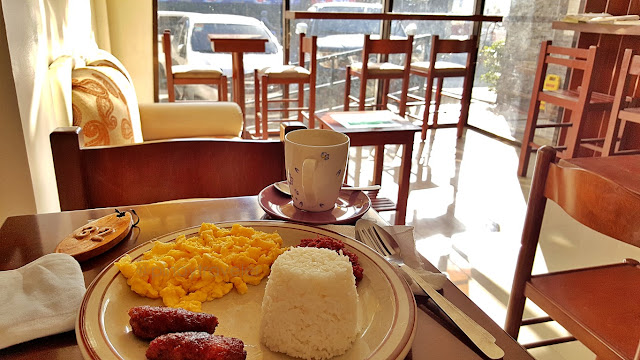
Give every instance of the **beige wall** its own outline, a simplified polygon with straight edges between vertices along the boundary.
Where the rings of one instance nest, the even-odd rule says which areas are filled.
[[[10,215],[32,213],[36,209],[27,157],[27,153],[21,125],[20,116],[11,68],[11,63],[3,16],[0,16],[0,78],[3,85],[0,89],[0,108],[2,112],[0,123],[0,171],[3,175],[0,179],[0,224],[4,222],[5,218]],[[2,15],[2,10],[0,6],[0,15]]]
[[[140,103],[153,102],[153,78],[152,51],[154,43],[152,28],[152,0],[93,0],[95,3],[106,1],[111,51],[124,65],[130,73],[136,90],[136,94]]]
[[[63,54],[79,55],[95,46],[96,41],[105,49],[111,50],[123,63],[132,75],[138,98],[142,102],[153,102],[152,40],[152,0],[0,0],[4,16],[3,32],[7,42],[0,38],[0,62],[5,80],[0,94],[4,120],[0,124],[0,142],[3,152],[0,168],[3,174],[0,184],[0,223],[8,216],[36,212],[41,213],[59,211],[59,207],[49,140],[49,135],[56,127],[70,125],[55,118],[47,71],[49,64],[57,57]],[[11,76],[16,79],[14,88]]]

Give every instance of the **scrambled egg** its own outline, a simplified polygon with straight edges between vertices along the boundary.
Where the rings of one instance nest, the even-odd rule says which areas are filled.
[[[127,280],[128,285],[139,295],[151,298],[162,298],[164,305],[171,307],[178,307],[193,311],[201,311],[201,303],[225,296],[234,286],[240,295],[246,293],[248,289],[247,284],[258,285],[262,279],[270,273],[270,265],[288,248],[282,248],[282,238],[276,233],[266,233],[236,224],[230,229],[221,229],[210,223],[203,223],[197,236],[186,238],[183,234],[172,243],[155,242],[153,248],[142,255],[142,259],[134,262],[130,256],[126,255],[115,264]]]

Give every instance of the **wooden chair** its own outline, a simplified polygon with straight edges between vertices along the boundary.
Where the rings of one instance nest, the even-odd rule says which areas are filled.
[[[534,142],[535,130],[542,128],[563,128],[567,129],[564,145],[554,147],[560,152],[559,156],[566,158],[576,157],[580,146],[588,147],[598,142],[602,143],[603,139],[583,139],[583,125],[589,113],[595,111],[609,111],[613,103],[613,96],[593,91],[592,77],[597,56],[598,48],[592,45],[589,49],[568,48],[553,46],[551,41],[543,41],[541,47],[530,105],[520,153],[518,172],[519,176],[526,176],[530,155],[533,150],[537,150],[541,146]],[[579,76],[578,72],[582,72],[581,86],[574,90],[561,90],[551,91],[543,90],[548,64],[553,64],[565,67],[572,72],[571,77]],[[556,105],[570,111],[571,115],[568,121],[538,124],[538,119],[541,101]]]
[[[425,110],[422,119],[422,127],[421,138],[424,142],[426,138],[426,130],[430,127],[428,124],[434,81],[437,80],[437,85],[435,93],[435,107],[432,128],[437,128],[439,108],[441,101],[443,82],[444,78],[451,77],[464,77],[463,90],[461,102],[462,106],[460,117],[458,124],[458,137],[462,137],[462,132],[468,116],[468,107],[463,104],[470,104],[471,94],[471,83],[474,69],[477,58],[477,36],[472,36],[467,40],[442,40],[436,34],[432,38],[432,42],[429,61],[412,62],[410,71],[411,75],[421,76],[426,78],[425,94],[424,98],[419,97],[412,94],[408,94],[408,98],[415,101],[406,105],[408,106],[417,105],[425,105]],[[462,65],[446,61],[441,61],[437,60],[439,54],[455,54],[458,53],[467,53],[466,65]],[[436,64],[432,68],[431,64]]]
[[[283,65],[254,71],[256,101],[255,106],[255,135],[267,140],[269,135],[268,128],[269,117],[267,112],[272,111],[284,112],[286,118],[272,121],[286,122],[289,110],[297,112],[297,121],[303,122],[304,111],[308,111],[308,120],[309,128],[315,128],[315,106],[317,67],[317,36],[306,37],[304,33],[300,33],[298,65]],[[283,85],[283,99],[268,99],[268,87],[273,84]],[[292,84],[298,84],[298,97],[293,99],[288,97],[288,86]],[[304,84],[309,85],[309,102],[307,107],[304,106]],[[280,108],[270,108],[268,104],[285,104]],[[308,68],[305,66],[306,54],[309,54],[309,63]],[[288,107],[291,102],[297,102],[297,108]]]
[[[587,227],[620,241],[640,248],[640,211],[640,196],[613,182],[587,170],[573,167],[564,167],[555,163],[556,153],[552,147],[544,146],[538,152],[536,166],[531,188],[516,270],[508,306],[505,329],[516,340],[521,326],[556,320],[578,340],[595,353],[598,359],[633,359],[640,336],[640,262],[628,259],[619,264],[592,267],[535,275],[531,274],[547,199],[557,203],[571,217]],[[549,317],[521,320],[526,299],[531,300],[550,316]],[[530,348],[575,340],[571,337],[541,341],[523,346]]]
[[[362,56],[362,62],[353,64],[346,67],[346,77],[344,103],[344,111],[348,111],[351,106],[351,101],[356,103],[359,111],[365,110],[365,106],[373,106],[377,109],[383,109],[387,108],[390,83],[390,79],[402,79],[401,93],[399,101],[398,113],[401,117],[405,116],[410,72],[409,74],[413,45],[413,35],[408,36],[408,38],[403,40],[396,40],[386,39],[372,40],[369,35],[365,35]],[[368,79],[378,79],[382,80],[382,91],[383,95],[381,104],[365,105],[367,85]],[[402,66],[387,62],[369,62],[369,56],[376,54],[381,55],[386,57],[392,54],[404,54],[404,65]],[[360,84],[359,97],[351,96],[351,76],[353,75],[360,78]]]
[[[640,124],[640,105],[638,104],[640,99],[640,56],[637,51],[628,48],[625,52],[621,65],[621,69],[616,89],[608,127],[602,151],[602,156],[607,156],[617,154],[622,154],[639,153],[640,150],[620,150],[620,145],[624,132],[626,123],[629,122]],[[631,94],[631,99],[626,96]]]
[[[163,34],[163,49],[165,57],[165,64],[168,98],[169,102],[175,102],[175,85],[211,84],[217,86],[218,92],[218,101],[228,101],[227,77],[223,73],[221,69],[212,66],[207,68],[200,68],[188,65],[173,65],[171,52],[171,35],[170,30],[165,30]]]
[[[50,136],[61,210],[69,210],[142,204],[186,198],[213,198],[254,195],[268,185],[285,179],[284,146],[282,142],[276,141],[199,138],[162,140],[119,146],[84,147],[82,129],[78,127],[57,128]]]

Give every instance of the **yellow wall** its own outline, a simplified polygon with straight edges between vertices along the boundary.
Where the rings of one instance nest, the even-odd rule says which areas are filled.
[[[137,98],[140,103],[153,102],[153,77],[152,54],[154,42],[152,24],[152,0],[107,0],[108,21],[111,52],[122,62],[129,72],[135,86]]]
[[[49,133],[58,126],[69,126],[58,121],[54,114],[47,70],[50,63],[61,54],[84,54],[98,42],[102,48],[109,50],[122,61],[132,75],[139,102],[153,102],[152,37],[152,0],[0,0],[4,16],[3,37],[0,41],[0,63],[4,85],[0,91],[0,105],[3,110],[0,128],[0,142],[2,149],[0,170],[3,174],[0,184],[0,223],[8,216],[36,212],[41,213],[59,211],[59,207],[49,140]],[[11,75],[16,79],[14,87],[11,81]]]
[[[11,68],[11,62],[6,35],[4,19],[0,17],[0,77],[3,85],[0,89],[0,108],[2,112],[0,119],[0,171],[3,175],[0,179],[0,223],[3,223],[5,218],[10,215],[32,213],[36,209],[31,180],[26,148],[22,131],[20,116]],[[0,15],[2,15],[2,10],[0,6]]]

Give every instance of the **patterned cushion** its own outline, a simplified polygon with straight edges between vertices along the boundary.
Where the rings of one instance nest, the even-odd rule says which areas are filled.
[[[134,89],[129,81],[122,72],[110,66],[89,66],[74,69],[72,73],[72,101],[73,125],[82,127],[85,139],[85,146],[116,145],[130,144],[136,142],[142,142],[142,137],[139,111]]]
[[[102,49],[98,49],[90,55],[85,56],[84,60],[85,60],[87,66],[105,66],[113,68],[120,71],[121,73],[125,75],[128,80],[132,83],[131,77],[130,75],[124,66],[115,56],[110,53]]]

